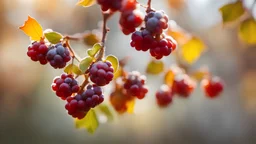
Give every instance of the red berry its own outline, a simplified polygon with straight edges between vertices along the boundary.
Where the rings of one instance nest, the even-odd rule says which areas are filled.
[[[52,90],[55,91],[57,96],[65,100],[66,98],[70,96],[74,93],[77,93],[79,90],[80,89],[78,84],[76,80],[74,79],[73,75],[63,74],[59,77],[56,77],[53,82],[52,86]]]
[[[131,39],[132,39],[130,44],[132,44],[130,45],[136,49],[136,50],[141,51],[146,51],[151,48],[151,47],[155,45],[155,41],[153,37],[150,32],[145,29],[144,30],[136,31],[132,34]]]
[[[29,46],[28,49],[27,54],[31,59],[31,60],[35,61],[39,61],[40,63],[40,64],[44,65],[47,64],[46,55],[48,51],[48,47],[47,46],[44,42],[45,41],[40,41],[42,42],[37,42],[31,43],[33,44]]]
[[[68,112],[68,114],[75,118],[81,119],[85,117],[86,113],[92,108],[102,103],[104,99],[103,95],[102,94],[102,89],[99,87],[95,85],[88,85],[86,90],[81,93],[82,94],[77,94],[76,96],[67,98],[67,103],[65,106]]]
[[[135,96],[139,99],[143,99],[148,91],[147,86],[146,88],[145,83],[146,77],[144,75],[140,75],[140,73],[136,71],[132,71],[134,72],[129,73],[127,77],[124,82],[124,89],[126,89],[128,95]]]
[[[164,56],[166,56],[170,55],[170,54],[176,47],[176,45],[174,41],[171,37],[166,37],[162,39],[161,39],[158,41],[156,41],[156,44],[150,48],[150,52],[151,56],[155,57],[156,59],[160,59]]]
[[[203,79],[201,83],[202,88],[203,88],[206,95],[207,96],[211,98],[215,98],[215,97],[219,96],[219,94],[223,91],[224,87],[223,81],[218,77],[215,77],[211,78]]]
[[[113,68],[111,64],[112,63],[107,62],[99,61],[97,62],[92,64],[92,65],[89,70],[89,72],[90,80],[94,83],[99,86],[106,86],[104,85],[109,84],[110,80],[111,82],[114,76],[113,72]]]
[[[162,85],[160,89],[160,91],[159,89],[156,93],[156,97],[157,103],[159,107],[165,107],[167,106],[172,102],[173,94],[170,88],[166,85]]]
[[[106,11],[110,9],[112,11],[116,11],[121,9],[122,7],[122,1],[124,0],[97,0],[98,3],[101,7],[102,11]]]
[[[177,94],[182,97],[188,97],[193,91],[196,85],[196,84],[188,75],[184,74],[179,74],[177,75],[176,75],[173,83],[172,88],[173,93]]]

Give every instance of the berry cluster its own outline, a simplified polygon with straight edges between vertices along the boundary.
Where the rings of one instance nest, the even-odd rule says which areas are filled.
[[[223,91],[224,85],[222,80],[218,77],[213,77],[211,78],[206,78],[202,80],[201,85],[206,95],[207,96],[211,98],[215,98],[216,97]]]
[[[31,60],[35,61],[39,61],[40,63],[40,64],[44,65],[47,64],[48,61],[46,59],[46,55],[48,51],[48,48],[44,41],[39,41],[41,42],[37,42],[31,43],[33,44],[29,46],[28,49],[27,55],[31,58]]]
[[[137,27],[138,27],[142,24],[143,20],[143,18],[142,14],[140,10],[138,10],[138,5],[136,1],[137,0],[127,0],[123,2],[123,6],[121,10],[120,9],[121,14],[119,22],[120,25],[123,33],[127,35],[135,31]]]
[[[126,112],[128,108],[127,103],[129,103],[129,102],[134,100],[135,97],[128,95],[126,91],[120,86],[120,87],[115,89],[115,91],[113,91],[110,95],[110,102],[115,110],[119,113],[121,114]]]
[[[73,97],[68,97],[67,99],[67,103],[65,106],[65,107],[68,112],[68,114],[75,118],[81,119],[84,118],[88,111],[96,106],[100,104],[104,101],[104,98],[102,94],[102,90],[99,86],[93,85],[88,85],[86,90],[79,94]]]
[[[163,12],[165,11],[152,11],[148,13],[147,12],[147,16],[146,14],[144,21],[145,19],[145,25],[147,30],[153,35],[161,35],[163,32],[163,30],[168,28],[168,16]]]
[[[182,97],[188,97],[193,91],[196,86],[196,84],[188,75],[184,74],[178,74],[175,78],[173,82],[172,89],[172,91],[176,94],[177,94]]]
[[[165,107],[167,106],[172,102],[173,94],[170,88],[166,85],[162,85],[160,89],[160,91],[159,89],[156,93],[156,97],[157,103],[159,107]]]
[[[143,99],[148,91],[147,86],[146,88],[145,83],[146,78],[145,76],[140,74],[139,72],[135,71],[131,72],[130,72],[127,77],[124,81],[124,89],[126,89],[128,95],[135,96],[139,99]]]
[[[57,96],[64,100],[68,97],[72,95],[73,93],[77,93],[78,92],[80,88],[77,82],[74,78],[73,75],[69,74],[63,74],[59,77],[56,77],[54,80],[53,84],[52,85],[52,90],[55,91]]]
[[[65,67],[67,62],[71,60],[71,58],[69,50],[61,44],[56,44],[58,45],[53,46],[48,52],[46,56],[47,60],[49,61],[51,66],[55,68],[63,68]]]
[[[90,68],[89,71],[90,80],[94,83],[99,86],[104,86],[110,82],[113,78],[114,76],[113,71],[114,71],[111,63],[107,61],[106,62],[100,61],[93,63]]]
[[[48,61],[52,67],[57,68],[63,68],[65,67],[67,62],[71,60],[71,58],[69,50],[61,44],[58,44],[49,48],[48,47],[43,40],[39,42],[36,42],[32,43],[32,45],[28,47],[28,50],[27,55],[34,61],[38,61],[43,65],[47,64]]]
[[[170,53],[176,49],[176,43],[174,39],[170,37],[166,37],[163,33],[163,29],[164,30],[168,28],[168,16],[162,11],[151,11],[146,15],[144,20],[145,22],[145,28],[141,28],[139,31],[135,31],[132,35],[131,37],[131,41],[130,45],[140,52],[140,50],[145,51],[150,50],[150,54],[157,59],[161,59],[163,56],[167,56],[171,54]]]

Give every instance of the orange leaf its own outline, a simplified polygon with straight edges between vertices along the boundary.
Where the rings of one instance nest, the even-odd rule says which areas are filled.
[[[25,21],[24,25],[18,28],[20,29],[27,35],[31,38],[31,40],[39,41],[43,36],[43,30],[40,24],[33,18],[29,16],[28,17],[27,21]]]

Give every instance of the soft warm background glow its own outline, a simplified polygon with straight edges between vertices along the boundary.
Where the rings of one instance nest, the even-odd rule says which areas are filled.
[[[64,111],[64,102],[59,100],[51,90],[50,86],[53,78],[63,72],[59,70],[53,70],[49,65],[43,66],[33,62],[26,56],[26,52],[29,40],[18,28],[30,15],[38,20],[42,25],[44,29],[51,28],[62,33],[72,34],[98,28],[98,23],[102,18],[98,5],[86,9],[75,5],[76,0],[0,0],[0,15],[1,19],[0,26],[0,76],[1,80],[0,95],[0,144],[47,144],[108,143],[126,143],[131,144],[135,143],[142,144],[164,143],[183,144],[187,143],[228,144],[255,144],[256,121],[255,64],[255,49],[242,44],[237,36],[236,26],[223,28],[218,8],[232,0],[169,0],[176,4],[171,8],[166,0],[152,0],[155,9],[164,9],[174,21],[186,29],[204,40],[209,49],[192,68],[196,69],[203,65],[208,65],[213,74],[218,75],[226,81],[226,90],[219,98],[212,100],[205,98],[199,86],[189,99],[175,99],[174,103],[167,109],[161,109],[157,108],[154,97],[154,92],[160,86],[162,77],[148,76],[148,84],[150,88],[150,92],[145,100],[138,101],[136,105],[136,114],[119,116],[113,123],[104,124],[99,127],[95,135],[89,135],[84,130],[75,130],[72,118]],[[130,55],[131,59],[126,70],[138,70],[144,73],[146,65],[150,58],[148,53],[138,52],[129,46],[129,37],[122,34],[118,25],[119,13],[110,19],[109,24],[111,31],[108,36],[107,47],[107,52],[115,55],[120,58]],[[73,44],[76,52],[83,56],[85,55],[85,46],[81,44]],[[175,63],[173,56],[163,59],[166,63],[171,64]],[[138,0],[145,4],[147,0]],[[109,92],[106,88],[106,98]],[[251,3],[248,1],[248,8]]]

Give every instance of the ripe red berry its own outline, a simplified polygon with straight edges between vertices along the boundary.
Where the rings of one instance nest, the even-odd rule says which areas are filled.
[[[71,60],[71,58],[70,53],[68,49],[61,44],[56,44],[58,45],[53,46],[47,53],[46,57],[52,67],[57,68],[63,68],[67,65],[65,64]]]
[[[173,94],[170,88],[166,85],[162,85],[160,89],[160,91],[159,89],[156,93],[156,97],[157,103],[159,107],[165,107],[167,106],[172,102]]]
[[[124,82],[124,87],[126,90],[128,95],[135,96],[139,99],[143,99],[148,91],[147,87],[145,85],[146,78],[145,76],[140,74],[139,72],[135,71],[131,72],[130,72]]]
[[[109,84],[110,80],[111,82],[114,76],[113,71],[114,71],[111,63],[107,61],[106,62],[100,61],[93,63],[89,70],[89,72],[90,80],[94,83],[99,86],[106,86],[104,85]]]
[[[110,9],[112,11],[116,11],[121,9],[122,8],[122,4],[123,0],[97,0],[98,3],[101,7],[102,11],[106,11]]]
[[[46,55],[48,51],[48,47],[47,46],[44,42],[45,41],[40,41],[42,42],[37,42],[31,43],[33,44],[29,46],[28,49],[27,54],[31,59],[33,61],[38,61],[41,62],[39,63],[43,65],[47,64]]]
[[[68,97],[67,99],[67,103],[65,106],[66,110],[68,110],[68,114],[75,118],[81,119],[84,118],[84,117],[90,109],[100,104],[104,101],[104,99],[101,88],[95,85],[88,85],[86,90],[79,94],[73,97]]]
[[[170,54],[176,47],[175,41],[170,37],[166,37],[162,39],[161,39],[158,41],[155,42],[157,43],[150,48],[150,52],[151,56],[155,57],[156,59],[160,59],[164,56],[166,56],[170,55]]]
[[[196,86],[196,84],[188,75],[184,74],[179,74],[177,75],[176,75],[173,83],[172,88],[173,93],[177,94],[182,97],[188,97],[193,91]]]
[[[131,39],[132,39],[130,45],[136,49],[136,50],[140,51],[143,50],[141,51],[146,51],[152,47],[152,46],[157,44],[155,44],[156,42],[150,32],[145,29],[144,30],[136,31],[132,34]]]
[[[145,21],[146,29],[152,33],[154,35],[158,34],[162,34],[163,30],[168,28],[168,16],[163,12],[165,11],[152,11],[148,13],[145,17]]]
[[[142,23],[143,22],[142,13],[138,10],[134,10],[130,11],[122,12],[121,15],[119,22],[120,25],[123,33],[126,35],[127,35],[135,31],[137,27],[139,27]]]
[[[224,87],[223,81],[218,77],[213,77],[211,78],[207,78],[202,80],[201,85],[205,93],[205,95],[211,98],[215,98],[215,97],[219,96],[219,94],[223,91]]]
[[[74,78],[73,75],[69,74],[63,74],[59,77],[56,77],[54,80],[53,84],[52,85],[52,90],[55,91],[57,96],[64,100],[68,97],[72,95],[73,93],[77,93],[78,92],[80,88],[77,82]]]

